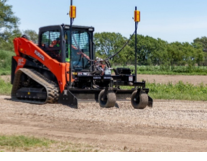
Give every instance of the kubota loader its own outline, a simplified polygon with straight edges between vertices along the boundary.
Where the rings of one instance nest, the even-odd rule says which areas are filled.
[[[137,109],[144,109],[147,105],[151,107],[153,102],[152,98],[148,96],[149,89],[145,88],[145,82],[136,82],[131,70],[127,68],[123,68],[111,69],[109,64],[110,63],[99,58],[94,58],[94,52],[93,35],[94,29],[93,27],[73,26],[72,30],[72,34],[70,34],[70,25],[64,25],[60,25],[43,27],[39,29],[39,40],[37,45],[28,40],[26,36],[14,39],[14,45],[16,56],[13,56],[12,61],[12,76],[11,83],[13,84],[12,93],[12,99],[24,102],[39,104],[50,103],[59,103],[78,108],[78,99],[93,99],[99,102],[101,107],[113,107],[116,103],[116,99],[120,98],[122,99],[130,97],[132,106]],[[132,90],[124,90],[120,88],[123,86],[131,86]],[[111,75],[111,70],[114,70],[115,74]],[[70,60],[70,54],[72,54],[72,60]],[[70,62],[71,64],[71,76],[70,73]],[[71,39],[73,43],[69,43]]]
[[[60,103],[71,107],[78,108],[78,103],[79,99],[93,99],[100,103],[100,107],[112,107],[116,105],[116,100],[130,98],[132,106],[137,109],[143,109],[147,106],[152,107],[153,103],[153,99],[148,95],[149,89],[145,87],[145,82],[136,82],[137,76],[132,74],[131,70],[127,68],[122,68],[112,69],[109,62],[109,59],[103,60],[99,58],[95,58],[95,53],[93,39],[94,27],[76,26],[72,26],[72,19],[74,19],[76,15],[76,7],[72,5],[72,0],[70,13],[71,21],[70,25],[60,25],[41,27],[39,30],[38,44],[35,44],[24,35],[19,38],[15,38],[13,42],[16,55],[12,57],[12,67],[11,82],[13,86],[11,94],[13,100],[37,104],[52,103]],[[135,25],[140,19],[140,13],[135,7]],[[131,87],[130,90],[123,90],[121,86],[127,86]],[[135,74],[137,74],[136,66],[137,56],[135,56]],[[113,69],[115,74],[111,74]]]

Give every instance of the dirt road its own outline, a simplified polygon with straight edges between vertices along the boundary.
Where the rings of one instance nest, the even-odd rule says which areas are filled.
[[[49,138],[56,140],[66,141],[74,143],[84,143],[95,146],[101,151],[207,151],[207,102],[172,101],[159,100],[155,100],[153,109],[147,108],[144,110],[136,110],[132,109],[129,102],[118,102],[120,108],[102,109],[97,103],[81,102],[79,105],[79,109],[72,109],[66,106],[56,104],[38,105],[29,104],[10,101],[8,96],[0,96],[0,134],[15,134]]]
[[[174,84],[179,83],[177,82],[181,81],[185,83],[188,83],[196,85],[198,85],[202,83],[205,85],[207,84],[207,76],[199,76],[195,75],[191,76],[183,75],[138,75],[138,79],[139,81],[144,80],[151,83],[155,83],[153,82],[159,83],[166,84],[170,82]]]

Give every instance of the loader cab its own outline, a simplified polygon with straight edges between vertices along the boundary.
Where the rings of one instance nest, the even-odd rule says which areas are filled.
[[[43,27],[39,29],[39,37],[38,46],[43,50],[52,58],[62,63],[68,63],[66,62],[72,63],[72,67],[73,71],[82,70],[86,71],[91,70],[91,61],[88,60],[94,60],[93,40],[93,36],[94,28],[92,27],[77,26],[73,26],[72,31],[72,44],[70,41],[70,35],[71,37],[70,30],[70,25],[58,25],[56,26],[51,26]],[[70,61],[70,54],[72,54],[72,58]],[[71,44],[71,49],[70,47]]]

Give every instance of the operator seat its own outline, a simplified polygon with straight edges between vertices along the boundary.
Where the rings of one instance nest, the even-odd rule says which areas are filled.
[[[61,47],[60,43],[60,39],[58,38],[52,42],[49,46],[46,44],[42,44],[41,49],[47,53],[50,57],[58,61],[59,62],[61,62],[61,50],[60,45]]]

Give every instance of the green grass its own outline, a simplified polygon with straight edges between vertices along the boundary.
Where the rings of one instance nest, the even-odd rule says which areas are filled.
[[[8,82],[3,81],[0,77],[0,94],[5,95],[9,95],[11,93],[12,85]]]
[[[12,52],[8,51],[0,50],[0,75],[7,75],[11,73],[11,60],[12,56],[16,55],[13,53],[15,52]]]
[[[154,99],[160,99],[177,100],[181,100],[200,101],[207,101],[207,85],[202,84],[198,85],[195,85],[187,83],[185,84],[181,81],[176,84],[168,83],[169,84],[152,83],[148,83],[146,84],[146,88],[149,88],[149,95]],[[131,87],[120,87],[123,89],[131,89]]]
[[[207,85],[205,85],[201,84],[196,86],[192,84],[186,83],[188,84],[184,84],[181,80],[180,82],[174,85],[171,83],[166,84],[152,83],[147,83],[147,88],[151,89],[149,94],[152,98],[157,99],[171,99],[182,100],[201,101],[207,101]]]
[[[0,146],[9,147],[21,148],[30,147],[36,147],[47,146],[51,144],[52,143],[53,143],[52,141],[44,139],[40,139],[32,137],[18,136],[0,136]]]
[[[202,101],[207,101],[207,85],[202,84],[198,85],[195,85],[187,83],[185,85],[181,80],[179,83],[175,84],[170,83],[166,84],[154,83],[147,83],[147,89],[148,87],[150,91],[149,95],[154,99],[172,99],[183,100]],[[9,95],[11,92],[12,85],[10,83],[6,83],[2,80],[0,78],[0,94],[5,95]],[[129,87],[122,87],[122,89],[129,89]]]
[[[99,151],[96,147],[84,144],[76,143],[63,142],[57,141],[41,138],[30,137],[24,136],[12,136],[0,135],[0,152],[9,152],[7,151],[13,152],[17,151],[19,152],[23,151],[38,152],[36,151],[43,152],[97,152]]]

